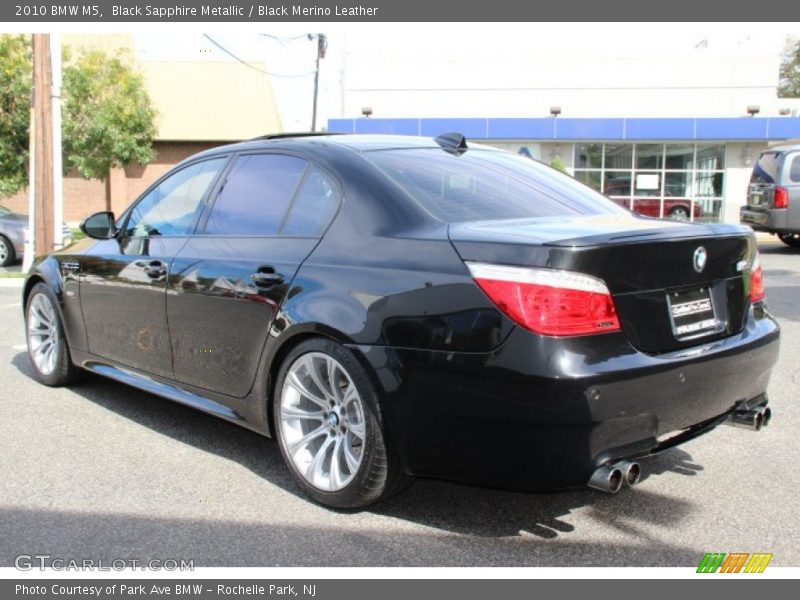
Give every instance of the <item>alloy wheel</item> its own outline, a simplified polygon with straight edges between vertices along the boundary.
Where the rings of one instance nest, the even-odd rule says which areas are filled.
[[[363,459],[366,431],[364,407],[360,394],[347,371],[336,359],[324,353],[312,352],[300,356],[289,368],[282,388],[280,411],[282,441],[295,469],[309,484],[322,491],[333,492],[343,489],[355,478]]]
[[[28,308],[27,333],[29,352],[37,369],[45,376],[52,374],[56,367],[58,360],[60,334],[58,321],[55,310],[49,298],[42,292],[33,297]]]
[[[669,212],[669,216],[671,219],[679,221],[689,221],[690,219],[689,211],[683,207],[678,207]]]
[[[8,259],[10,255],[10,251],[8,246],[4,239],[0,238],[0,265],[4,265]]]

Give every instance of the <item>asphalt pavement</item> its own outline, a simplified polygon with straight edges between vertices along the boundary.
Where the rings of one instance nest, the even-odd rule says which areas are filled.
[[[797,492],[800,488],[800,413],[796,399],[800,374],[800,252],[769,241],[761,244],[769,305],[783,327],[781,358],[769,387],[774,420],[762,433],[722,426],[711,433],[643,462],[643,483],[613,496],[587,490],[545,494],[512,493],[422,479],[401,496],[358,513],[330,511],[306,500],[291,479],[274,442],[195,411],[95,376],[71,388],[49,389],[34,381],[25,348],[19,287],[0,278],[0,566],[12,566],[16,555],[37,553],[70,559],[193,559],[198,566],[696,566],[706,552],[773,552],[773,565],[800,566]]]

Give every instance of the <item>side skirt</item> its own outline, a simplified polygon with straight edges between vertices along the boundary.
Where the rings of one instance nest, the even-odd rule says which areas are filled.
[[[96,357],[85,355],[79,363],[81,367],[93,373],[172,401],[220,418],[258,433],[269,437],[266,429],[235,410],[223,404],[194,391],[190,391],[171,383],[122,367],[99,361]]]

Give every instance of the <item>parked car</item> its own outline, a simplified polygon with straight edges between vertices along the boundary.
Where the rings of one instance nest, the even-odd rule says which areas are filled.
[[[632,209],[636,213],[651,217],[661,218],[660,217],[683,221],[690,221],[690,214],[695,220],[704,216],[704,212],[699,204],[686,197],[681,197],[682,187],[674,192],[667,186],[663,200],[663,214],[662,210],[662,198],[653,196],[638,196],[633,198]],[[631,201],[630,196],[631,182],[630,178],[617,178],[606,182],[605,189],[605,194],[618,204],[631,210]]]
[[[680,221],[689,221],[692,214],[694,219],[699,219],[705,215],[701,207],[697,202],[693,202],[688,198],[663,198],[663,212],[664,218],[668,218]],[[644,197],[643,198],[633,198],[633,211],[642,215],[658,218],[662,216],[662,198]],[[611,198],[618,204],[626,208],[630,208],[630,198]]]
[[[782,242],[791,247],[800,247],[800,144],[772,148],[762,153],[754,165],[748,190],[747,204],[740,209],[740,221],[758,231],[763,231],[777,235]]]
[[[96,213],[81,225],[89,238],[37,260],[25,283],[23,296],[28,346],[35,376],[46,385],[66,385],[86,370],[201,410],[276,439],[289,470],[308,495],[327,506],[362,507],[400,491],[418,475],[533,491],[587,485],[613,493],[640,480],[639,458],[668,448],[729,421],[757,428],[769,421],[767,384],[778,354],[779,328],[765,307],[763,277],[752,230],[736,225],[673,222],[636,216],[566,175],[530,159],[469,143],[456,133],[434,139],[353,135],[277,136],[216,148],[188,158],[155,183],[124,214]]]
[[[9,265],[22,258],[24,250],[25,231],[28,225],[28,216],[14,213],[10,209],[0,206],[0,267],[4,267]],[[63,232],[65,244],[71,241],[72,233],[65,223],[63,226]]]

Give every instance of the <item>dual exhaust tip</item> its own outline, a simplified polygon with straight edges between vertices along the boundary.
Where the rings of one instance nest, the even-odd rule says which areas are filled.
[[[733,412],[728,420],[728,424],[739,427],[747,428],[756,431],[760,431],[762,427],[766,427],[770,423],[772,415],[770,408],[765,406],[757,408]]]
[[[640,481],[642,473],[641,465],[637,462],[631,461],[621,461],[616,463],[604,465],[596,469],[592,475],[588,483],[588,487],[609,493],[615,494],[625,485],[632,487]]]
[[[606,464],[599,467],[594,471],[588,483],[588,487],[609,493],[615,494],[625,485],[631,487],[637,484],[641,479],[642,471],[640,464],[634,461],[618,461],[620,462]],[[770,423],[772,416],[772,410],[766,406],[733,412],[727,422],[732,425],[758,431]]]

